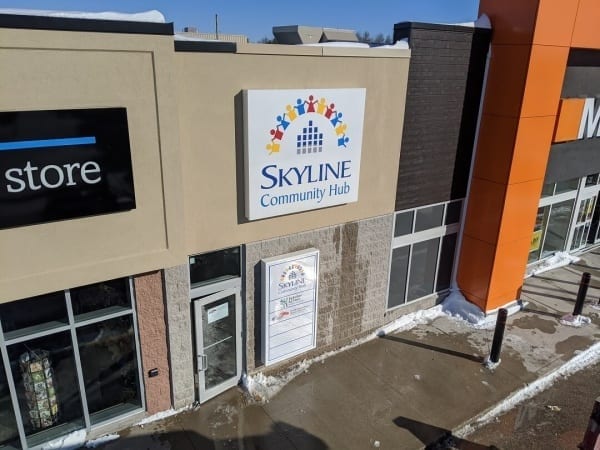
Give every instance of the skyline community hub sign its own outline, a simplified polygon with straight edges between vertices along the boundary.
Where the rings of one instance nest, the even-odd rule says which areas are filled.
[[[262,359],[266,366],[279,362],[310,350],[316,348],[318,300],[319,250],[312,248],[304,250],[261,260],[262,278],[262,300],[263,316],[262,339]]]
[[[250,220],[259,219],[354,202],[358,200],[361,155],[366,89],[362,88],[344,89],[260,90],[244,90],[245,135],[246,217]]]

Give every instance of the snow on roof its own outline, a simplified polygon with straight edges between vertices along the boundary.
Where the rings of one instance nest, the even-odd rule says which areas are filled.
[[[477,28],[483,28],[490,29],[492,28],[491,23],[489,17],[485,14],[481,15],[476,21],[472,22],[456,23],[439,23],[442,25],[447,25]]]
[[[156,10],[152,10],[144,12],[135,13],[103,12],[90,12],[68,11],[46,10],[20,9],[16,9],[0,8],[0,14],[39,16],[62,18],[89,19],[101,20],[124,21],[141,22],[166,23],[165,17],[162,13]]]
[[[174,38],[174,40],[179,41],[203,42],[224,42],[224,41],[212,39],[206,39],[198,37],[192,37],[184,35],[179,33],[175,33]]]

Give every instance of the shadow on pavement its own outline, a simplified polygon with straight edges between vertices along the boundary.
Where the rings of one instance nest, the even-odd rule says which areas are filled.
[[[570,295],[572,295],[567,292],[566,291],[564,296],[563,296],[548,294],[550,293],[540,291],[536,291],[529,289],[522,289],[522,293],[525,294],[540,296],[550,298],[556,299],[567,302],[571,303],[575,303],[575,299],[573,299],[566,296]]]
[[[415,420],[399,416],[392,421],[399,427],[403,428],[410,432],[425,445],[426,450],[443,450],[448,449],[471,450],[500,450],[493,446],[487,446],[475,443],[455,437],[451,432],[443,428],[438,427]]]
[[[195,431],[164,431],[136,436],[125,436],[95,448],[107,450],[294,450],[298,449],[323,450],[330,449],[321,439],[301,429],[283,422],[274,422],[271,432],[259,435],[233,436],[229,438],[223,438],[215,439],[207,437]]]
[[[541,315],[551,317],[555,319],[561,319],[564,314],[558,313],[554,313],[531,308],[527,306],[527,307],[522,308],[522,311],[525,312],[532,313],[537,315]]]
[[[458,357],[472,361],[478,363],[483,364],[484,358],[480,356],[476,356],[461,352],[449,349],[434,346],[420,342],[407,339],[392,335],[385,335],[380,338],[386,339],[421,348],[434,351],[445,354]]]
[[[577,286],[579,286],[579,282],[570,281],[558,278],[554,278],[546,276],[536,275],[535,274],[532,278],[559,283],[572,285]]]

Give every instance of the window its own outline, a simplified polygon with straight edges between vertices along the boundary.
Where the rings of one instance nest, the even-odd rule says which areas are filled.
[[[189,257],[190,282],[192,287],[197,287],[205,284],[211,282],[221,281],[241,276],[241,265],[240,246],[204,254]]]
[[[0,305],[0,348],[3,356],[0,367],[0,450],[5,444],[14,447],[34,447],[78,429],[89,429],[95,425],[144,408],[134,306],[130,279],[118,279],[64,291],[47,294]],[[17,423],[22,425],[23,436],[19,436]]]
[[[450,287],[458,229],[461,215],[462,200],[458,200],[439,204],[426,206],[396,213],[394,227],[388,295],[388,308],[394,308],[444,290]]]

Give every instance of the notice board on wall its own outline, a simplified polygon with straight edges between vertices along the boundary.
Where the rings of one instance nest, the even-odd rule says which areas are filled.
[[[262,338],[263,361],[267,366],[287,359],[307,351],[316,347],[318,297],[319,250],[312,248],[306,250],[261,260],[262,278],[262,299],[263,317]]]

